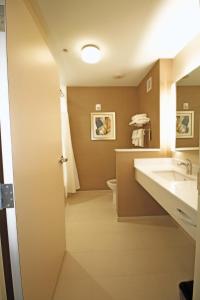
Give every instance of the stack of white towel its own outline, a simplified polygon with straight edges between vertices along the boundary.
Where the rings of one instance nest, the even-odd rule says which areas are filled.
[[[139,147],[144,147],[144,141],[145,129],[140,129],[136,130],[133,130],[132,137],[132,144]]]
[[[130,121],[129,125],[135,125],[137,127],[142,127],[144,124],[149,123],[150,119],[150,118],[147,117],[147,114],[137,114],[131,117],[131,123]]]
[[[138,130],[133,130],[132,137],[132,144],[139,147],[144,147],[144,143],[145,129],[136,129]],[[143,113],[145,114],[137,114],[131,117],[131,123],[130,121],[129,125],[134,125],[136,127],[141,127],[146,124],[150,122],[150,118],[147,117],[147,114]]]

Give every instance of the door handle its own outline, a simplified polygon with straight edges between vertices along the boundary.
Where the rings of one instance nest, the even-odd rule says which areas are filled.
[[[63,157],[63,155],[62,155],[59,160],[58,162],[61,164],[62,164],[68,161],[68,158]]]

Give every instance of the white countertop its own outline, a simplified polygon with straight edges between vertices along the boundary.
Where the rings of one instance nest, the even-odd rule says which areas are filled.
[[[181,200],[187,205],[197,211],[198,203],[198,198],[197,183],[196,176],[191,176],[193,180],[185,181],[174,181],[176,182],[169,181],[163,178],[159,175],[153,172],[155,171],[172,170],[172,169],[176,171],[185,175],[185,166],[180,166],[182,167],[177,166],[177,160],[172,158],[154,158],[150,159],[135,159],[134,164],[135,168],[141,172],[149,177],[162,187],[175,196]],[[196,174],[196,167],[194,166],[193,168]]]

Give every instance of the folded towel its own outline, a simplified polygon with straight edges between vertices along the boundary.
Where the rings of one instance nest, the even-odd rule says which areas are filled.
[[[129,125],[134,125],[138,127],[143,127],[141,126],[149,122],[150,120],[147,116],[147,114],[145,113],[141,113],[143,114],[137,114],[132,116]]]
[[[141,119],[139,118],[143,118],[147,117],[147,114],[137,114],[139,115],[135,115],[131,117],[131,121],[134,121],[138,119],[138,118]]]
[[[144,147],[144,140],[145,130],[143,129],[139,129],[137,130],[133,130],[132,135],[132,144],[136,146],[143,147]]]
[[[151,118],[145,117],[140,117],[142,118],[138,118],[134,120],[133,120],[128,124],[131,125],[135,125],[139,127],[140,127],[145,124],[149,123],[150,119]]]
[[[135,120],[135,119],[143,117],[147,117],[147,114],[137,114],[133,116],[132,115],[131,120]]]
[[[133,130],[132,135],[132,139],[137,138],[137,134],[138,130]]]

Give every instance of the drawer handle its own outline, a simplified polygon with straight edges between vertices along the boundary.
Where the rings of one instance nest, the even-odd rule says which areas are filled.
[[[182,210],[179,208],[177,208],[178,213],[179,211],[180,218],[182,221],[194,227],[197,227],[197,225],[193,223],[192,219]]]

